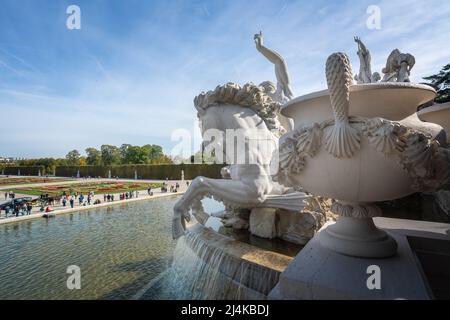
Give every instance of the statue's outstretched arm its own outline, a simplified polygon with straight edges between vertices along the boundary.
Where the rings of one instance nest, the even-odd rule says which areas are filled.
[[[258,35],[257,33],[254,38],[257,50],[272,63],[275,65],[275,71],[278,83],[281,87],[284,93],[287,98],[291,99],[293,95],[290,86],[290,81],[287,69],[287,65],[281,55],[274,51],[268,48],[263,45],[263,37],[261,31]]]
[[[274,64],[278,65],[279,64],[284,64],[284,60],[279,54],[274,51],[269,49],[263,45],[259,43],[257,43],[256,46],[257,50],[263,54],[268,60]]]

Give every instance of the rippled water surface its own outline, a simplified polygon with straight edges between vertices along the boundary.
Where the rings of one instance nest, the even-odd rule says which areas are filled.
[[[0,299],[126,299],[132,297],[136,292],[170,265],[175,244],[171,237],[171,222],[172,208],[178,197],[172,197],[163,199],[157,199],[57,216],[48,220],[40,219],[0,226]],[[66,284],[68,275],[66,271],[69,265],[78,265],[81,269],[81,290],[68,290]]]

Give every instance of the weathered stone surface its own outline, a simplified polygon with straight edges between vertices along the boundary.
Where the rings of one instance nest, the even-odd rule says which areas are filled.
[[[284,210],[277,210],[277,219],[276,223],[277,229],[277,237],[289,242],[303,245],[307,243],[322,226],[325,222],[325,215],[321,213],[307,211],[299,212],[295,212]]]
[[[266,208],[253,208],[250,214],[249,225],[249,231],[254,235],[264,238],[271,239],[277,236],[276,222],[276,209]]]
[[[441,190],[437,192],[436,191],[435,198],[436,196],[436,201],[441,209],[450,217],[450,191]]]

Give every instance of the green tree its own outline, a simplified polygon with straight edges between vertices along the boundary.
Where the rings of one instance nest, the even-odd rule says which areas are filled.
[[[450,102],[450,63],[441,69],[441,71],[437,74],[426,77],[423,79],[430,81],[430,84],[437,89],[437,95],[436,100],[435,98],[436,103],[441,103]]]
[[[124,164],[128,164],[127,160],[128,156],[128,148],[132,146],[131,144],[123,144],[120,146],[121,162]]]
[[[110,145],[102,145],[101,148],[101,154],[102,164],[104,165],[108,165],[119,164],[121,161],[121,155],[120,150],[118,147]]]
[[[161,146],[157,145],[145,145],[144,148],[147,148],[145,149],[149,150],[149,157],[151,162],[154,163],[160,163],[161,158],[164,156],[163,150]]]
[[[149,154],[147,150],[145,148],[137,146],[130,146],[127,151],[126,162],[126,163],[133,164],[145,164],[149,162]]]
[[[100,151],[95,148],[91,147],[86,149],[85,150],[87,156],[86,159],[86,163],[89,165],[100,165],[102,160],[102,155]]]
[[[66,156],[67,161],[69,165],[79,165],[80,157],[80,153],[76,150],[71,150]]]

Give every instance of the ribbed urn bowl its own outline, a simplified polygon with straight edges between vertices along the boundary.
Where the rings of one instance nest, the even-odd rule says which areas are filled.
[[[328,227],[319,234],[320,241],[325,247],[347,255],[372,258],[389,257],[396,253],[396,243],[387,233],[375,227],[372,217],[381,215],[381,211],[373,202],[397,199],[421,190],[432,189],[442,182],[435,179],[439,175],[447,176],[448,165],[434,165],[445,161],[446,153],[439,150],[443,129],[439,125],[421,122],[418,118],[416,112],[418,106],[435,98],[435,90],[429,86],[409,83],[382,83],[353,85],[351,67],[347,56],[341,52],[328,57],[326,69],[328,89],[294,99],[284,106],[281,112],[284,116],[294,119],[295,129],[280,139],[279,179],[283,184],[300,188],[314,195],[336,199],[331,209],[340,216],[337,223]]]
[[[436,104],[421,110],[418,113],[418,117],[422,120],[431,123],[435,123],[441,125],[444,129],[446,133],[446,143],[450,146],[450,102],[440,104]]]
[[[379,117],[393,121],[399,121],[408,117],[416,112],[418,106],[433,100],[436,95],[435,90],[431,87],[426,85],[410,83],[385,82],[383,83],[357,84],[349,85],[349,115],[370,118]],[[329,90],[323,90],[295,98],[284,105],[281,112],[284,116],[295,119],[295,129],[298,129],[313,122],[321,122],[334,118],[333,111],[331,104]]]
[[[285,116],[293,119],[295,124],[293,134],[282,137],[281,144],[304,128],[322,126],[320,146],[313,157],[306,157],[304,169],[290,177],[310,193],[351,202],[370,202],[385,201],[399,198],[416,192],[413,187],[414,181],[401,163],[396,149],[391,150],[387,144],[384,151],[385,137],[369,137],[366,123],[372,119],[379,118],[398,122],[415,114],[418,106],[433,99],[435,95],[434,89],[425,85],[406,83],[374,83],[376,84],[353,85],[349,86],[349,109],[350,125],[357,130],[360,141],[359,145],[350,158],[343,155],[336,156],[325,149],[325,139],[333,129],[332,123],[326,123],[335,118],[331,104],[329,90],[325,90],[296,98],[285,105],[281,112]],[[401,142],[393,140],[394,145]]]

